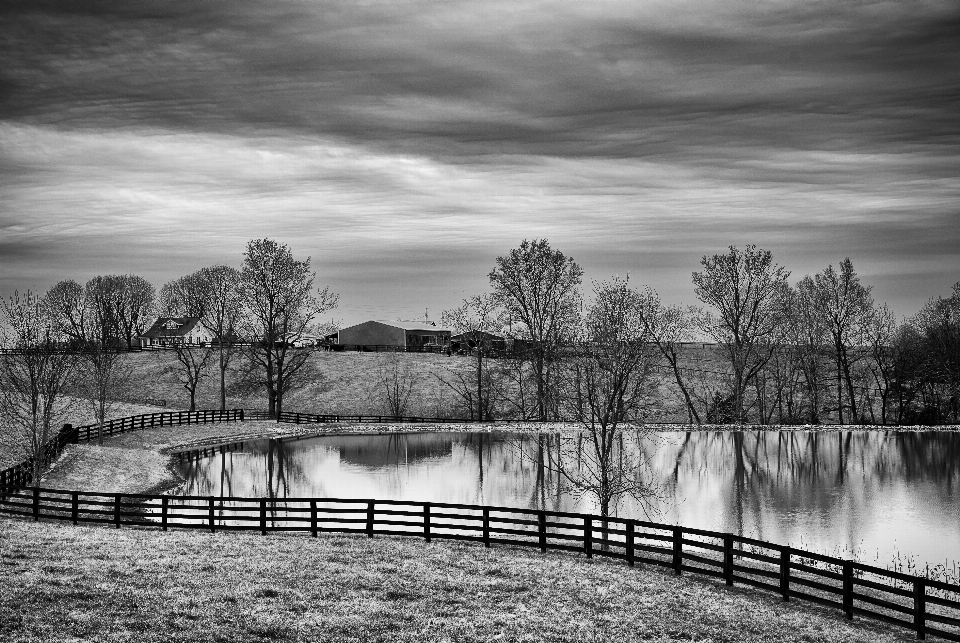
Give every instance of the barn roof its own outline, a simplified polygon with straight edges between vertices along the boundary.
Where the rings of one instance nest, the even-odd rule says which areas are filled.
[[[372,320],[365,322],[347,328],[353,328],[368,323],[373,322],[399,328],[404,330],[419,331],[446,332],[452,332],[451,328],[440,326],[434,326],[431,322],[415,321],[387,320]]]

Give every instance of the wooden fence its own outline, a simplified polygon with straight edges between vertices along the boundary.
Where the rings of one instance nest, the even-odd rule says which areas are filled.
[[[281,412],[276,421],[281,422],[299,424],[322,423],[457,423],[474,423],[478,421],[458,418],[444,418],[412,416],[366,415],[309,414],[290,412]]]
[[[919,640],[929,635],[960,642],[960,586],[731,534],[630,519],[585,514],[505,507],[368,499],[310,498],[256,498],[93,493],[32,487],[32,463],[23,463],[0,473],[0,513],[26,518],[163,529],[196,529],[212,531],[305,532],[315,537],[322,532],[395,535],[472,541],[485,545],[504,544],[574,552],[620,559],[632,566],[638,563],[667,567],[676,574],[693,573],[720,578],[728,585],[741,584],[777,593],[783,600],[800,599],[838,608],[851,620],[856,614],[913,630]],[[154,427],[255,419],[246,410],[155,413],[113,420],[104,427],[105,436]],[[313,415],[283,412],[278,421],[300,423],[398,421],[380,416]],[[66,443],[96,438],[96,425],[75,428],[67,426],[47,447],[58,454]],[[402,418],[409,422],[455,421],[432,418]]]
[[[620,559],[632,566],[639,563],[661,566],[680,573],[705,574],[722,580],[729,586],[741,584],[774,592],[785,600],[800,599],[838,608],[849,618],[864,616],[913,630],[921,640],[928,634],[960,642],[960,587],[735,535],[643,521],[583,514],[503,507],[368,499],[294,498],[289,499],[91,493],[24,487],[6,489],[0,500],[0,512],[27,518],[163,529],[196,529],[208,531],[303,532],[315,536],[323,532],[411,536],[472,541],[488,546],[503,544],[574,552]]]
[[[256,417],[248,417],[251,412],[240,409],[224,410],[176,411],[145,414],[109,420],[103,424],[102,435],[106,437],[132,431],[158,427],[240,421],[247,419],[261,419],[261,413],[253,412]],[[40,460],[43,465],[53,462],[60,454],[67,444],[98,439],[99,433],[98,425],[94,424],[76,427],[67,424],[42,448],[37,456],[0,472],[0,487],[32,485],[36,460]]]

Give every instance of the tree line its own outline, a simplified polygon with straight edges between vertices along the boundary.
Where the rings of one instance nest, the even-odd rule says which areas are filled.
[[[698,306],[665,305],[653,288],[631,284],[628,276],[595,283],[586,295],[581,291],[583,272],[577,263],[543,240],[527,241],[499,258],[489,274],[490,292],[463,300],[462,305],[443,314],[444,323],[475,337],[475,368],[447,382],[475,419],[511,418],[545,420],[575,420],[599,425],[655,420],[666,405],[675,400],[691,424],[939,424],[960,422],[960,282],[955,285],[951,296],[931,298],[916,315],[899,321],[887,305],[874,302],[871,286],[862,283],[849,258],[791,283],[789,271],[774,261],[772,253],[752,245],[701,258],[700,269],[691,275]],[[483,339],[489,333],[524,340],[526,351],[504,360]]]
[[[282,411],[283,397],[306,366],[307,355],[290,350],[290,340],[318,330],[319,317],[336,306],[338,297],[327,289],[314,290],[310,258],[296,260],[289,247],[266,238],[248,242],[240,269],[222,265],[207,267],[162,286],[159,295],[146,279],[133,275],[98,276],[81,285],[73,280],[62,280],[45,293],[17,292],[3,300],[0,309],[0,344],[6,349],[0,357],[0,448],[19,459],[35,456],[52,437],[79,404],[87,404],[101,431],[115,401],[115,393],[130,378],[132,366],[125,352],[158,316],[197,318],[214,340],[204,347],[171,344],[179,362],[181,382],[190,394],[190,410],[194,410],[196,388],[214,362],[219,369],[221,409],[226,407],[226,370],[233,359],[243,359],[246,385],[266,391],[270,414]],[[37,477],[44,463],[37,461]]]

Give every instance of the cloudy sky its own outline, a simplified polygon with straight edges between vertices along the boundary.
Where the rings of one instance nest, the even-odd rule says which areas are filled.
[[[960,9],[957,2],[739,0],[558,2],[519,0],[118,2],[0,2],[0,293],[117,272],[143,275],[157,285],[215,262],[239,266],[247,240],[268,237],[287,243],[298,257],[311,256],[318,280],[342,295],[337,319],[436,317],[466,296],[486,291],[493,262],[525,239],[543,238],[581,264],[589,281],[630,273],[632,282],[652,285],[668,303],[695,303],[690,277],[703,255],[754,242],[800,278],[849,257],[865,282],[901,315],[914,313],[930,296],[945,295],[960,278]]]

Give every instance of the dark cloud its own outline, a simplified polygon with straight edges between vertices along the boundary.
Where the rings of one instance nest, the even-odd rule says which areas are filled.
[[[60,266],[138,258],[139,269],[168,279],[212,244],[238,254],[246,238],[271,235],[300,242],[307,253],[320,252],[338,280],[345,265],[396,274],[395,292],[445,271],[441,261],[470,255],[471,269],[526,238],[547,236],[601,277],[643,268],[663,291],[689,299],[689,275],[701,255],[751,241],[775,251],[799,276],[851,255],[880,280],[899,274],[956,274],[960,153],[960,8],[949,2],[752,3],[748,2],[635,3],[415,2],[143,2],[6,2],[0,10],[0,183],[4,188],[0,227],[17,247],[70,247]],[[0,264],[8,274],[20,274],[24,264],[5,251]],[[914,305],[900,288],[901,310]],[[448,288],[476,284],[463,276]]]

